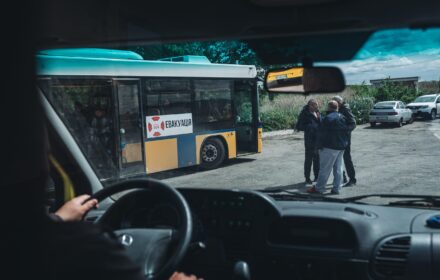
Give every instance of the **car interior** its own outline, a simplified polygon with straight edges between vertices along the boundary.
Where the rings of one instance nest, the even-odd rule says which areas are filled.
[[[311,68],[314,62],[328,63],[350,60],[374,32],[394,28],[425,29],[440,26],[440,2],[425,0],[412,1],[342,0],[301,0],[149,1],[130,0],[90,1],[62,1],[44,0],[37,3],[13,3],[14,21],[1,24],[5,30],[4,48],[7,73],[4,83],[1,118],[3,127],[2,146],[5,150],[1,184],[6,202],[2,206],[6,226],[13,229],[3,233],[8,249],[3,253],[13,264],[9,267],[14,279],[21,279],[23,268],[39,271],[44,250],[32,241],[43,234],[29,210],[44,202],[49,211],[59,208],[67,198],[86,193],[99,200],[99,208],[90,211],[84,219],[84,223],[99,223],[112,230],[117,236],[128,235],[134,238],[133,246],[126,246],[128,254],[143,267],[146,279],[166,279],[176,270],[208,279],[438,279],[440,272],[440,246],[439,199],[421,195],[408,197],[401,195],[401,199],[420,199],[432,206],[420,208],[410,204],[399,203],[392,207],[361,202],[362,197],[343,198],[317,197],[280,191],[276,192],[241,189],[239,185],[226,186],[222,189],[185,186],[175,188],[162,181],[146,177],[128,179],[110,183],[102,182],[69,132],[36,83],[35,52],[45,49],[87,47],[122,49],[131,46],[221,40],[241,40],[253,48],[264,65],[300,65]],[[46,170],[50,175],[53,188],[47,188],[43,198],[38,191],[45,183]],[[340,85],[331,87],[327,91],[334,92],[340,90]],[[338,71],[336,79],[343,80]]]

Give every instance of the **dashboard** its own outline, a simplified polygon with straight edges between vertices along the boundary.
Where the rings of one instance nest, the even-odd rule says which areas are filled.
[[[191,247],[181,266],[182,270],[195,274],[206,279],[231,279],[233,275],[233,266],[239,262],[246,262],[251,270],[252,279],[302,279],[435,279],[440,273],[440,229],[426,227],[426,220],[435,215],[440,215],[440,211],[361,204],[314,201],[276,200],[265,194],[253,191],[194,189],[178,189],[189,204],[193,217],[193,238]],[[124,199],[131,210],[120,216],[112,226],[122,228],[138,227],[157,228],[177,228],[181,220],[178,212],[171,203],[156,197],[153,202],[149,193],[140,191],[127,194]]]

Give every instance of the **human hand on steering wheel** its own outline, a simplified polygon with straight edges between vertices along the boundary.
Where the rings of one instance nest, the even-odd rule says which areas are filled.
[[[89,195],[85,194],[74,198],[67,202],[59,209],[55,212],[55,216],[56,215],[64,221],[78,221],[82,220],[86,213],[92,209],[98,207],[98,200],[94,199],[90,199]]]

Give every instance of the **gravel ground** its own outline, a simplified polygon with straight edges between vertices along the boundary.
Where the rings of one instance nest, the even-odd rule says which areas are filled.
[[[377,193],[430,194],[440,195],[440,118],[433,121],[418,121],[402,127],[380,126],[371,129],[368,125],[360,125],[352,133],[352,155],[357,175],[358,184],[353,187],[343,188],[340,197]],[[221,188],[259,189],[270,188],[280,188],[297,192],[305,192],[307,188],[304,183],[303,169],[304,153],[303,133],[290,130],[265,133],[263,143],[263,153],[245,156],[230,161],[220,168],[208,171],[200,171],[196,168],[190,168],[163,173],[156,176],[176,187]],[[331,175],[327,186],[330,191],[332,179]]]

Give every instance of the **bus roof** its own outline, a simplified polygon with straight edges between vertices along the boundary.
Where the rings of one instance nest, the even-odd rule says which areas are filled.
[[[42,76],[99,76],[122,77],[195,77],[218,78],[256,78],[256,67],[252,65],[219,64],[207,63],[156,61],[143,60],[141,56],[133,52],[116,50],[90,49],[67,49],[65,50],[55,50],[41,51],[36,55],[37,65],[37,75]]]
[[[143,60],[142,56],[132,51],[119,50],[111,49],[89,48],[68,48],[64,49],[56,49],[42,50],[38,52],[38,54],[52,56],[76,57],[77,58],[82,57],[97,58],[122,59],[139,60]]]

